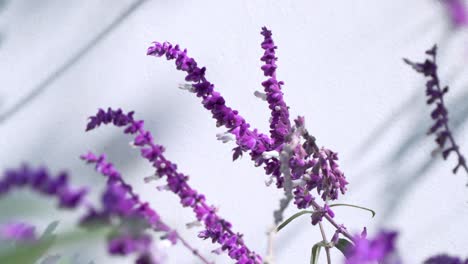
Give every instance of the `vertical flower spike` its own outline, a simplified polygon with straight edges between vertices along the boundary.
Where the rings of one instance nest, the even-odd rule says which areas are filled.
[[[468,175],[468,169],[465,158],[460,152],[459,147],[456,143],[448,123],[448,112],[444,100],[444,96],[448,91],[448,87],[441,87],[439,76],[438,76],[436,59],[437,55],[437,45],[425,52],[430,57],[421,63],[416,63],[404,58],[405,63],[409,64],[414,70],[429,78],[426,85],[427,104],[436,106],[430,115],[434,122],[427,134],[435,134],[436,138],[435,140],[438,146],[442,151],[443,158],[446,159],[453,152],[457,158],[457,164],[453,170],[454,175],[461,167]]]
[[[143,121],[137,121],[133,119],[132,115],[123,113],[120,109],[116,110],[108,109],[107,113],[103,115],[100,110],[96,116],[90,117],[90,122],[92,127],[97,127],[102,124],[113,124],[118,127],[125,127],[124,132],[135,136],[134,144],[141,149],[141,155],[150,162],[156,169],[156,174],[162,178],[166,177],[167,188],[174,193],[179,196],[181,204],[185,207],[191,207],[198,221],[204,223],[205,230],[199,233],[199,237],[205,239],[210,239],[213,243],[217,243],[221,245],[221,250],[227,252],[231,258],[239,264],[262,264],[262,258],[254,252],[247,248],[242,239],[242,235],[233,232],[230,223],[217,215],[216,208],[207,204],[204,195],[200,194],[189,185],[187,176],[177,171],[177,165],[166,159],[163,153],[164,148],[154,143],[150,132],[145,130],[143,126]],[[90,155],[89,160],[94,160],[97,158]],[[115,120],[125,120],[121,122],[115,122]],[[139,140],[144,137],[146,140]]]
[[[271,31],[264,27],[263,26],[261,34],[264,36],[264,40],[261,44],[261,48],[265,50],[264,54],[260,59],[265,63],[261,68],[263,71],[265,76],[269,77],[266,81],[262,82],[262,85],[266,94],[266,99],[269,105],[271,111],[270,132],[273,143],[275,149],[281,146],[284,142],[286,136],[291,132],[291,126],[289,118],[289,108],[283,100],[283,94],[280,87],[285,83],[276,79],[276,69],[277,67],[276,62],[277,58],[275,52],[276,47],[273,40]]]

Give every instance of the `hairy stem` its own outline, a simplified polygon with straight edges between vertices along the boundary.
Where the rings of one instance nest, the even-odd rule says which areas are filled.
[[[319,222],[319,225],[321,233],[323,240],[323,242],[327,245],[328,243],[325,232],[323,226],[321,222]],[[327,263],[330,264],[331,264],[330,248],[327,246],[325,246],[325,248],[327,259]]]
[[[264,261],[264,264],[274,264],[274,240],[277,232],[276,230],[276,226],[274,225],[268,230],[267,235],[268,237],[267,254]]]

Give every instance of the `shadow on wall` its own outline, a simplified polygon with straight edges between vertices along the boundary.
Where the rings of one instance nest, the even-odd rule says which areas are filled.
[[[67,128],[61,127],[57,129],[50,130],[46,133],[41,133],[41,137],[34,144],[30,145],[24,159],[33,162],[41,161],[47,166],[53,155],[59,153],[70,163],[76,167],[65,165],[61,167],[54,166],[49,169],[54,172],[66,169],[77,186],[88,185],[91,180],[101,176],[83,169],[86,165],[76,162],[74,163],[70,160],[79,160],[78,155],[86,153],[89,149],[74,149],[64,142],[57,142],[67,134]],[[25,98],[21,99],[11,108],[0,113],[0,125],[6,125],[7,120],[14,119],[14,115],[29,103],[38,98],[38,96],[66,72],[72,70],[74,65],[91,51],[94,47],[119,26],[136,10],[148,0],[136,0],[126,8],[120,14],[111,24],[107,26],[88,43],[83,48],[79,49],[67,60],[42,81],[39,82]],[[111,135],[92,147],[93,152],[99,154],[105,153],[112,158],[112,162],[118,165],[119,171],[134,167],[139,158],[129,147],[127,143],[129,139],[120,130],[110,127],[106,129],[115,131]],[[170,123],[168,112],[176,114],[179,109],[168,101],[166,105],[160,104],[156,108],[151,100],[140,100],[139,105],[135,107],[138,113],[151,113],[151,119],[158,122],[146,122],[146,128],[151,131],[156,131],[155,136],[171,134],[171,126],[162,126],[158,124]],[[9,205],[0,203],[0,211],[8,212],[0,215],[0,220],[19,214],[34,217],[47,214],[52,209],[47,206],[47,210],[42,210],[44,203],[43,199],[32,200],[28,197],[19,196],[11,198],[14,203]],[[5,0],[0,0],[0,13],[9,1]],[[127,179],[134,177],[143,177],[148,175],[126,175]],[[86,122],[83,123],[82,131],[85,132]],[[8,164],[14,168],[20,164]],[[89,135],[90,143],[93,135]],[[0,106],[3,101],[0,97]],[[91,115],[96,113],[88,113]]]
[[[0,15],[7,5],[8,1],[6,0],[0,0]],[[4,37],[4,32],[3,34],[1,27],[0,29],[0,46],[1,48]],[[0,102],[1,104],[1,100]]]
[[[76,186],[89,186],[91,182],[104,182],[104,178],[91,169],[87,170],[84,162],[72,162],[79,159],[79,155],[84,154],[90,150],[97,154],[106,154],[112,163],[116,164],[117,168],[121,171],[129,170],[135,167],[140,159],[139,152],[134,152],[127,142],[131,139],[128,136],[123,134],[121,129],[110,126],[101,128],[114,131],[109,136],[92,146],[91,149],[78,149],[70,147],[66,142],[67,128],[48,130],[48,133],[42,133],[40,138],[32,145],[28,146],[28,152],[23,159],[33,162],[32,164],[39,162],[43,165],[51,166],[49,169],[53,172],[57,172],[61,170],[65,170],[69,172],[71,178]],[[152,119],[158,122],[145,122],[146,129],[154,132],[156,144],[159,136],[165,137],[172,133],[171,126],[159,125],[169,123],[170,116],[166,113],[177,113],[178,109],[175,104],[170,104],[160,105],[156,108],[151,100],[141,102],[137,107],[137,112],[145,113],[143,112],[151,113]],[[46,214],[51,211],[49,207],[42,211],[39,205],[45,205],[41,198],[36,202],[31,200],[29,196],[16,196],[11,198],[15,201],[14,205],[3,203],[0,199],[0,211],[8,212],[0,216],[0,220],[19,214],[23,215],[27,212],[26,216],[35,217]],[[62,167],[57,167],[57,162],[49,163],[57,153],[64,157],[63,162],[67,164]],[[131,183],[133,179],[138,178],[142,180],[145,175],[122,175]],[[92,142],[93,134],[92,132],[87,137]],[[87,123],[83,122],[83,134]],[[10,164],[11,167],[15,167],[20,164]],[[58,143],[57,139],[66,139]],[[93,193],[97,193],[100,191],[94,190]],[[91,115],[96,113],[88,113]]]
[[[34,100],[63,74],[71,68],[86,55],[100,42],[104,39],[119,26],[121,25],[123,21],[127,18],[147,0],[137,0],[124,10],[120,14],[112,23],[107,26],[88,43],[78,50],[67,60],[48,76],[43,80],[38,83],[36,87],[32,88],[30,93],[20,99],[10,108],[0,113],[0,125],[12,117],[25,106]],[[7,0],[0,0],[0,3],[5,1]]]
[[[0,125],[3,125],[26,105],[35,99],[61,76],[66,72],[72,69],[75,64],[92,50],[97,44],[103,40],[120,25],[127,18],[147,0],[136,0],[123,10],[112,23],[107,26],[82,48],[77,50],[73,55],[42,81],[41,81],[32,89],[30,94],[21,99],[9,109],[4,110],[0,114]],[[24,158],[33,162],[40,160],[45,161],[49,160],[50,153],[63,153],[64,156],[79,159],[75,154],[76,150],[67,148],[67,144],[59,145],[49,143],[55,142],[57,138],[62,138],[61,136],[66,134],[67,131],[57,130],[42,134],[42,138],[34,145],[28,146],[29,154]],[[119,161],[120,166],[125,167],[130,166],[136,160],[129,158],[131,155],[122,156],[129,153],[125,148],[127,144],[119,144],[121,137],[119,133],[113,133],[114,136],[109,138],[104,142],[100,142],[100,145],[95,146],[94,151],[101,153],[106,152]],[[151,112],[158,116],[150,102],[141,102],[140,108],[142,113],[144,108],[149,111],[151,107]],[[71,172],[72,176],[78,178],[78,175],[74,176],[73,175],[80,173],[80,168],[72,168],[68,167],[67,169]],[[8,0],[0,0],[0,15],[9,2]],[[170,107],[170,111],[177,111],[169,105],[158,110],[165,111]],[[158,128],[159,133],[166,133],[167,126],[164,126],[165,129]],[[50,168],[54,171],[66,168]],[[167,115],[161,114],[159,119],[162,119]],[[88,150],[82,149],[79,154],[86,152]],[[2,36],[1,27],[0,29],[0,42]],[[3,100],[0,97],[0,106]],[[29,199],[23,202],[30,203]],[[83,132],[85,127],[85,123],[83,123]],[[155,127],[149,127],[149,129],[155,129]],[[49,150],[44,153],[44,149]],[[17,209],[22,208],[19,205]]]

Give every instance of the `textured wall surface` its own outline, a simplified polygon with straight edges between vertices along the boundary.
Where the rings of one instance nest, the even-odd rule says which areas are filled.
[[[231,163],[231,145],[216,141],[216,133],[222,132],[194,96],[176,88],[184,79],[172,62],[145,56],[147,46],[154,40],[178,43],[207,68],[207,75],[232,106],[261,131],[267,131],[269,112],[266,104],[253,96],[264,78],[261,69],[260,28],[265,25],[272,29],[278,49],[278,78],[285,81],[284,91],[292,116],[305,115],[308,130],[317,137],[319,144],[339,152],[341,166],[350,183],[348,193],[341,201],[370,207],[378,212],[373,220],[366,212],[345,208],[335,209],[337,222],[345,222],[352,232],[359,232],[365,225],[372,234],[382,227],[400,230],[398,245],[407,263],[418,263],[430,254],[445,252],[466,256],[468,241],[468,192],[465,175],[449,173],[455,160],[444,161],[430,155],[436,144],[424,134],[431,122],[425,100],[423,79],[402,63],[401,57],[421,59],[424,51],[435,43],[440,45],[441,77],[452,88],[447,98],[453,126],[464,153],[468,153],[468,74],[468,36],[466,31],[452,29],[440,2],[431,0],[356,1],[268,1],[264,0],[214,1],[161,0],[53,1],[2,0],[0,4],[0,170],[26,162],[46,164],[55,172],[65,168],[73,174],[75,183],[102,186],[105,181],[77,158],[88,150],[107,153],[146,200],[150,201],[166,220],[207,254],[217,247],[196,238],[197,230],[186,230],[184,225],[194,219],[190,210],[179,207],[175,196],[144,184],[142,178],[152,173],[151,167],[137,157],[138,152],[128,147],[130,139],[115,129],[107,128],[84,134],[86,118],[100,107],[112,106],[136,111],[137,117],[145,119],[159,143],[167,146],[167,156],[178,164],[181,171],[190,174],[193,186],[206,195],[209,202],[218,206],[220,214],[232,222],[236,231],[243,232],[246,244],[263,254],[266,249],[266,231],[272,222],[272,212],[277,207],[281,192],[273,187],[265,188],[263,169],[254,168],[247,157]],[[309,217],[303,217],[276,236],[277,263],[307,263],[311,246],[321,239],[318,231],[309,224]],[[29,219],[40,227],[53,220],[62,219],[64,230],[75,214],[56,211],[53,203],[43,202],[20,211],[15,202],[30,203],[38,198],[33,195],[17,195],[0,202],[0,222],[10,218]],[[184,248],[167,248],[167,263],[198,263]],[[88,245],[77,250],[84,258],[95,259],[97,263],[109,263],[100,243],[97,247]],[[219,263],[229,263],[228,257],[211,255]],[[128,263],[129,259],[115,258],[113,263]],[[295,213],[292,206],[287,214]]]

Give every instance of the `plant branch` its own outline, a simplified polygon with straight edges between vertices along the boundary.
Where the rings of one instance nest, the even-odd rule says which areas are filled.
[[[326,245],[328,245],[328,243],[325,232],[321,221],[320,223],[319,221],[319,225],[321,233],[323,239],[323,243]],[[327,246],[325,246],[325,248],[327,259],[327,263],[330,264],[331,264],[330,248]]]
[[[198,250],[193,247],[177,232],[176,233],[178,240],[182,242],[183,246],[187,248],[189,250],[204,263],[207,264],[214,264],[214,262],[212,262],[208,261],[205,257],[200,254]]]

